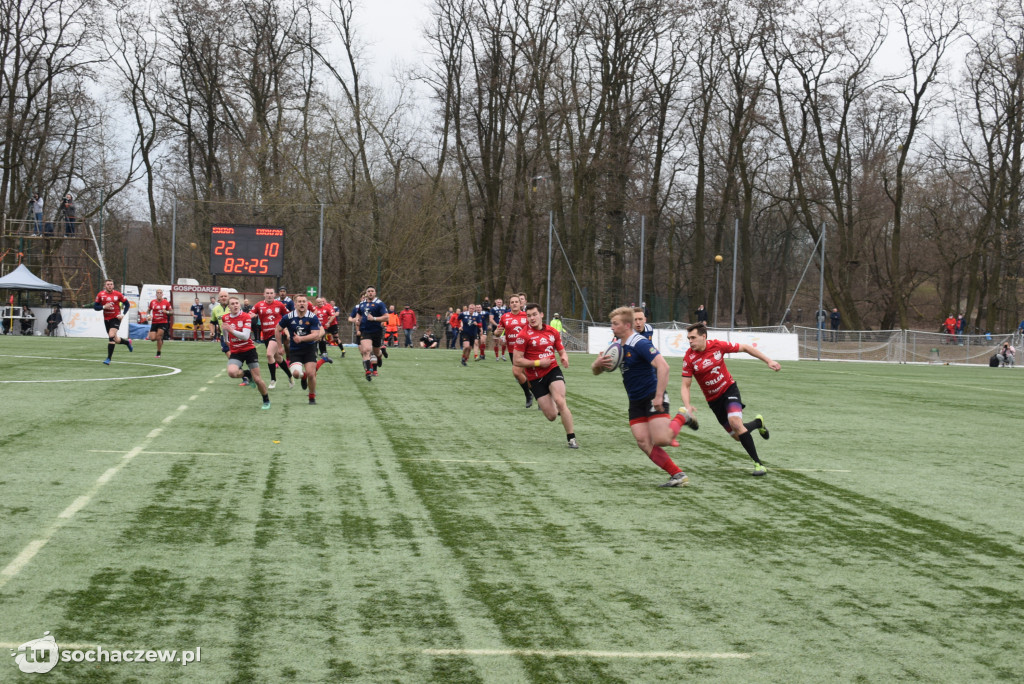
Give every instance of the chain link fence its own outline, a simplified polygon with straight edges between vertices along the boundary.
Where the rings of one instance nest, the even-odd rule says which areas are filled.
[[[792,332],[798,336],[800,360],[814,360],[819,358],[823,360],[846,361],[869,361],[895,363],[949,363],[987,365],[991,357],[1007,342],[1019,349],[1024,343],[1020,330],[1014,333],[977,335],[956,335],[910,330],[857,331],[822,329],[807,327],[766,326],[736,329],[746,332],[783,333]],[[563,318],[563,342],[569,351],[587,352],[587,328],[595,324],[590,321]],[[652,322],[655,329],[668,330],[685,329],[690,323],[678,321]]]
[[[990,359],[1001,347],[1004,342],[1010,342],[1015,348],[1021,345],[1021,333],[973,335],[958,335],[910,330],[856,331],[823,329],[795,326],[791,331],[798,335],[800,359],[818,359],[829,360],[852,361],[875,361],[895,363],[950,363],[988,365]]]

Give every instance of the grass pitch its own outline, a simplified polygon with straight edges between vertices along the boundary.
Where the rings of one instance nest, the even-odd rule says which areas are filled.
[[[152,359],[153,344],[139,343],[132,355],[121,345],[107,368],[103,340],[1,338],[0,345],[4,467],[0,479],[0,642],[10,650],[49,631],[62,649],[202,649],[197,663],[59,663],[47,676],[51,681],[400,682],[957,681],[1017,680],[1024,666],[1023,462],[1019,444],[1024,375],[1017,369],[788,362],[777,375],[756,361],[729,361],[747,404],[746,418],[763,413],[772,439],[755,438],[770,475],[753,479],[749,459],[701,404],[701,431],[684,430],[671,454],[690,476],[689,488],[658,489],[666,477],[632,443],[626,419],[626,396],[617,376],[589,374],[590,356],[572,355],[566,378],[581,450],[567,450],[562,427],[525,408],[507,364],[490,359],[462,368],[454,351],[393,350],[379,377],[367,384],[355,351],[321,370],[317,406],[279,381],[270,411],[260,411],[258,394],[226,378],[223,355],[211,343],[167,343],[163,360]],[[0,665],[0,681],[31,681],[11,660]],[[679,360],[674,359],[670,395],[677,405]]]

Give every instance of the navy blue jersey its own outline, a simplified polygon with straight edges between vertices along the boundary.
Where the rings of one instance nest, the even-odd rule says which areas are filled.
[[[194,321],[200,321],[203,317],[203,313],[204,309],[202,304],[193,304],[190,308]]]
[[[630,400],[639,400],[653,396],[657,388],[657,372],[653,365],[653,361],[660,353],[649,340],[639,333],[634,332],[622,345],[622,360],[620,366],[623,382]]]
[[[374,320],[370,320],[370,316],[377,317],[382,317],[388,315],[387,306],[379,299],[375,299],[371,301],[362,301],[355,307],[353,315],[357,314],[361,316],[361,320],[359,326],[360,332],[366,334],[373,334],[382,332],[383,328],[383,322]]]
[[[474,312],[472,315],[472,319],[473,323],[479,330],[483,330],[483,325],[487,319],[485,313],[481,312]]]
[[[479,328],[476,326],[479,319],[475,312],[463,312],[458,316],[462,325],[461,333],[463,337],[476,337],[479,332]]]
[[[289,312],[294,311],[295,307],[294,302],[292,298],[287,296],[283,298],[279,298],[285,305]]]
[[[493,324],[492,322],[493,327],[497,327],[501,318],[503,314],[508,312],[509,308],[505,306],[495,306],[490,309],[490,314],[492,318]]]
[[[312,331],[322,329],[318,318],[313,311],[307,311],[306,316],[299,316],[297,311],[292,311],[285,315],[281,320],[278,325],[289,332],[289,348],[293,351],[300,351],[315,347],[318,341],[314,339],[296,343],[295,338],[300,335],[308,335]]]
[[[481,309],[480,314],[482,329],[486,332],[489,328],[489,323],[491,312],[491,307],[486,307],[486,306]]]
[[[645,324],[644,330],[638,333],[650,341],[653,341],[653,335],[654,331],[653,327],[649,324]]]

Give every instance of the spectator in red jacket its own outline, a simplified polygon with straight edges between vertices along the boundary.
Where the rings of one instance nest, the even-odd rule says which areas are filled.
[[[449,316],[449,323],[452,333],[451,341],[448,348],[455,349],[459,343],[460,332],[461,328],[461,308],[457,308]]]
[[[943,326],[949,336],[947,340],[949,344],[956,344],[957,319],[951,313],[944,322]]]
[[[404,347],[413,347],[412,336],[412,331],[417,328],[417,320],[415,312],[407,304],[399,314],[399,323],[404,332],[405,342]]]

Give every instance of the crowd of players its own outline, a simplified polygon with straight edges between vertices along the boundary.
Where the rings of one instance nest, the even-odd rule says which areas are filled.
[[[663,488],[688,485],[688,477],[663,448],[680,446],[676,438],[684,425],[695,431],[699,426],[691,400],[691,384],[695,377],[709,407],[722,427],[741,444],[755,464],[754,476],[767,474],[751,436],[755,429],[764,440],[770,436],[761,415],[744,424],[739,389],[725,365],[723,355],[744,352],[765,362],[774,371],[780,370],[779,364],[753,346],[707,339],[707,329],[703,321],[687,327],[690,348],[684,356],[680,393],[683,405],[674,417],[670,418],[667,389],[669,365],[652,342],[653,330],[640,307],[620,307],[610,314],[611,329],[621,348],[618,365],[612,357],[600,354],[590,367],[595,375],[618,368],[629,400],[629,425],[638,447],[658,466],[670,475]],[[262,396],[262,409],[270,409],[269,389],[275,389],[277,368],[287,369],[289,387],[299,378],[310,404],[316,404],[316,374],[325,363],[333,363],[326,351],[330,340],[338,341],[338,311],[322,297],[311,304],[305,295],[288,296],[283,287],[279,293],[267,287],[262,300],[245,312],[238,297],[221,290],[210,320],[219,328],[222,351],[226,354],[228,375],[246,385],[254,383]],[[546,324],[543,310],[521,293],[511,295],[507,308],[500,298],[492,306],[470,305],[453,315],[450,325],[458,327],[463,348],[460,363],[465,367],[471,352],[477,362],[486,358],[488,336],[492,339],[495,359],[502,362],[510,352],[513,376],[524,392],[526,409],[535,403],[548,421],[561,420],[569,449],[580,448],[567,402],[563,370],[570,366],[559,328]],[[377,377],[389,353],[383,341],[389,308],[378,298],[375,287],[367,287],[347,318],[359,330],[359,349],[366,381]],[[108,339],[107,365],[118,343],[133,349],[130,339],[119,337],[118,327],[130,304],[107,279],[93,306],[103,312]],[[159,289],[147,308],[152,320],[150,338],[157,341],[157,358],[161,356],[162,342],[169,329],[170,306]],[[270,382],[266,384],[261,375],[257,340],[265,346]],[[202,307],[197,298],[192,316],[201,321]]]

